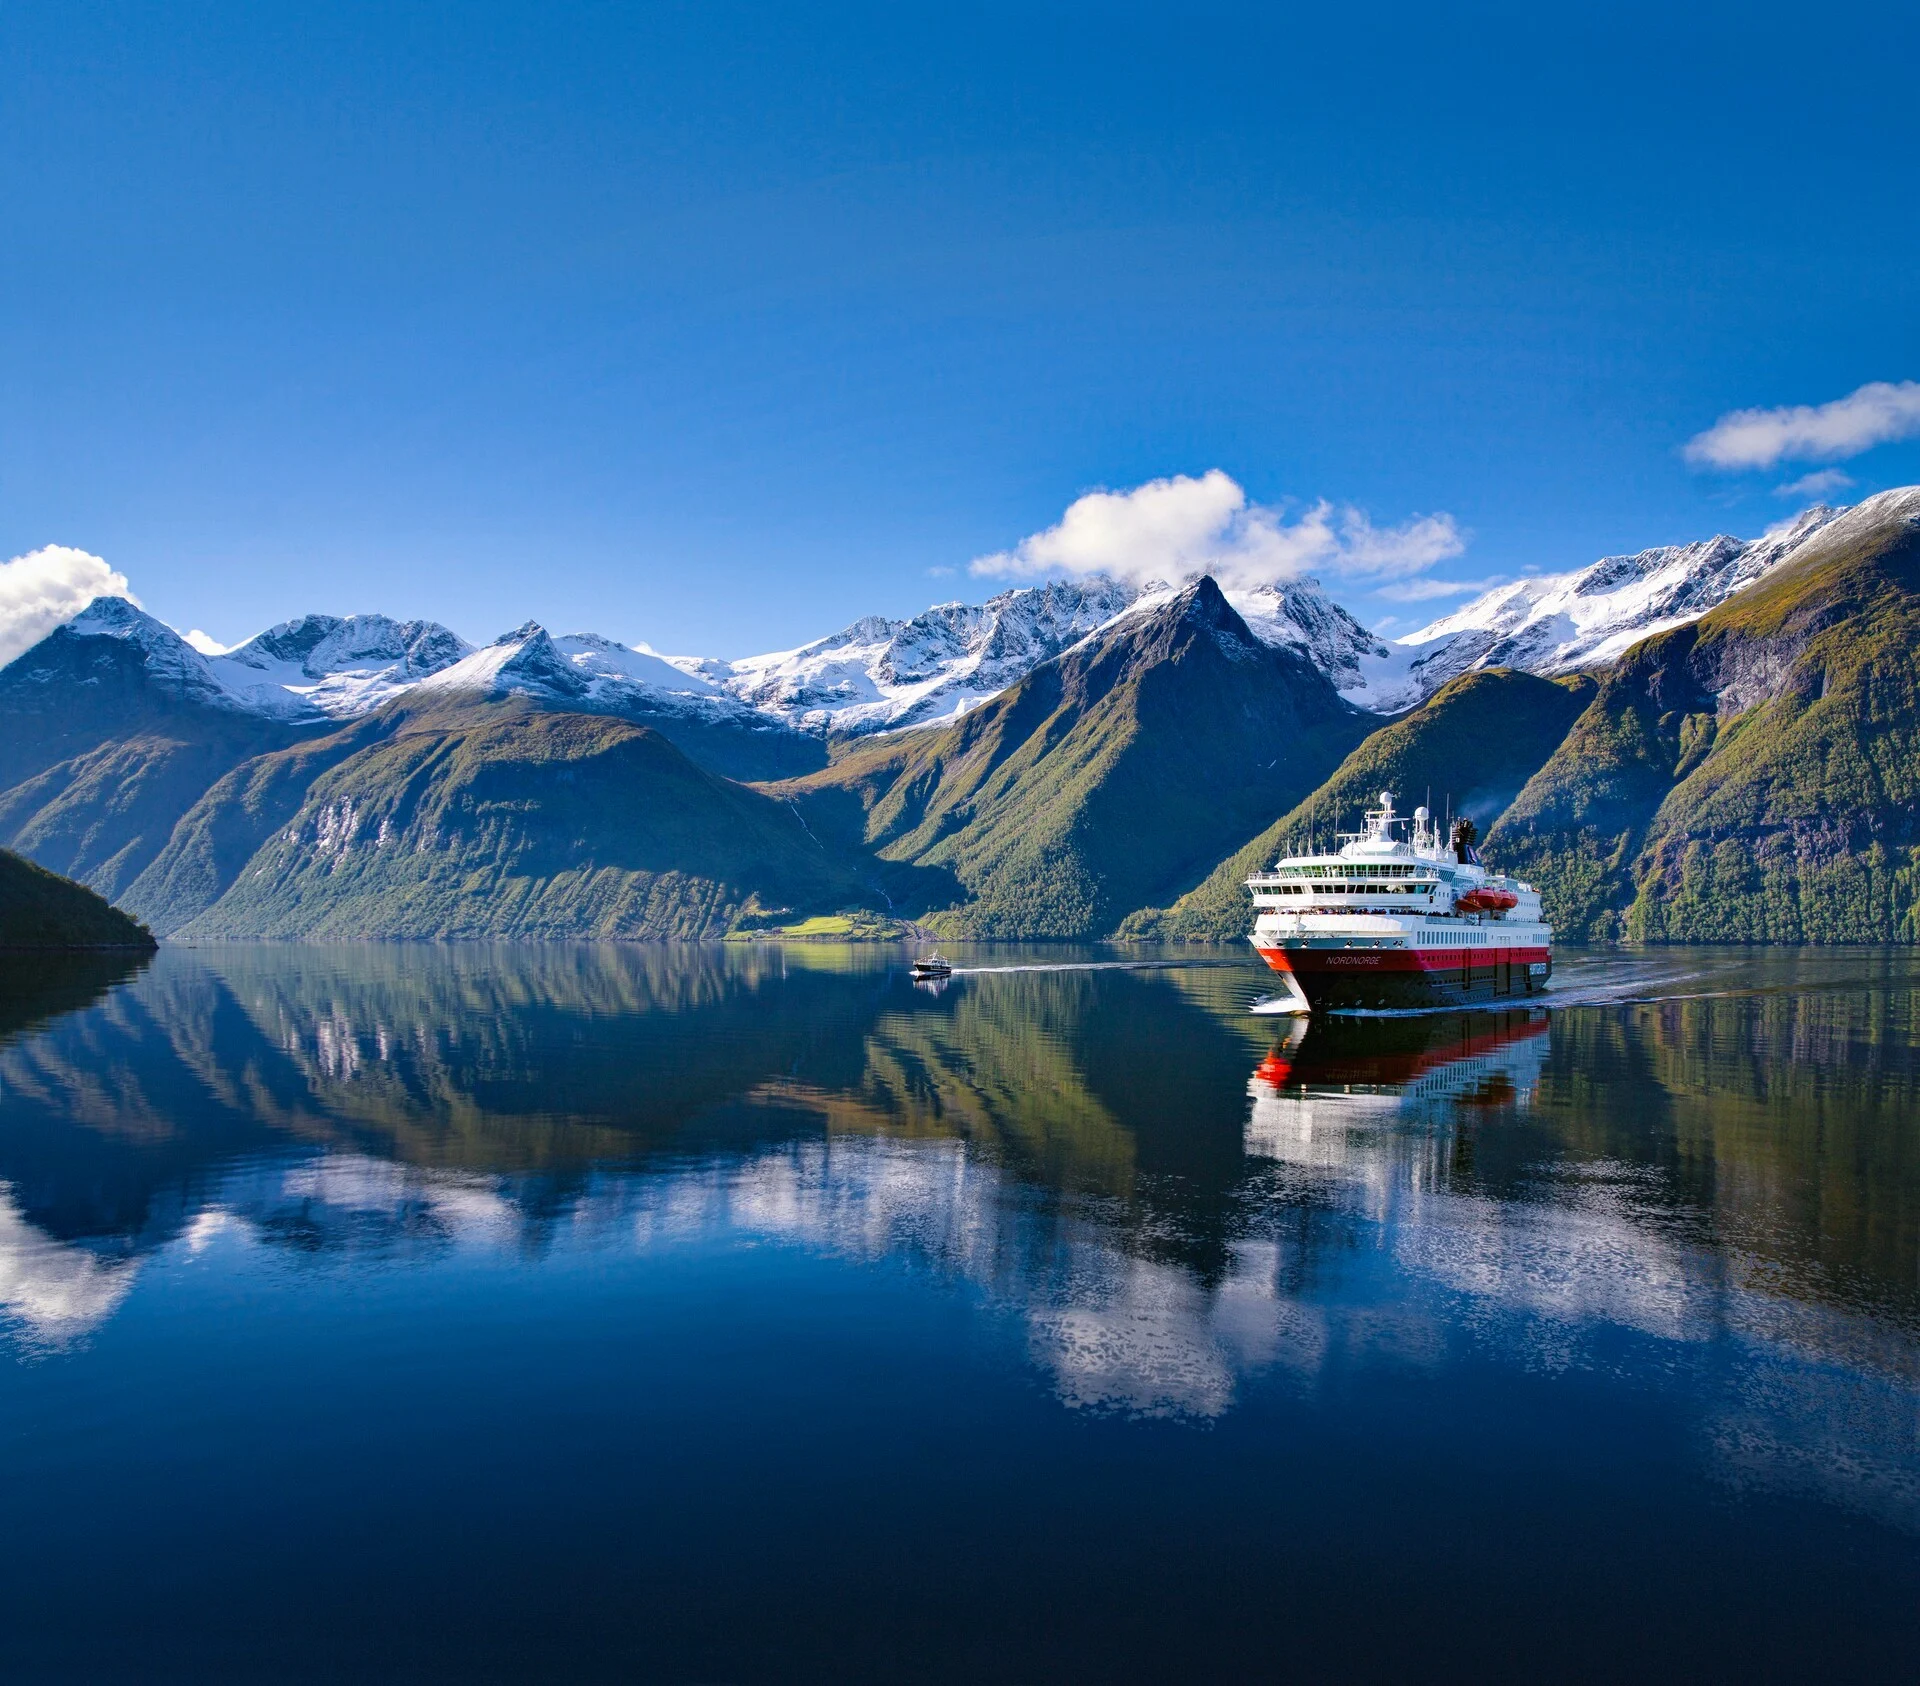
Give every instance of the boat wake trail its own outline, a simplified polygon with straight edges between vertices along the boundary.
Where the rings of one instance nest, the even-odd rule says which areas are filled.
[[[1504,1011],[1527,1007],[1558,1011],[1572,1008],[1659,1004],[1693,1000],[1720,999],[1775,993],[1783,986],[1763,985],[1707,971],[1679,971],[1621,979],[1578,980],[1554,985],[1539,994],[1524,998],[1499,998],[1444,1007],[1404,1009],[1338,1008],[1325,1010],[1342,1018],[1389,1019],[1428,1016],[1437,1012]],[[1803,994],[1816,986],[1798,982],[1790,987]],[[1274,1012],[1278,1009],[1256,1005],[1249,1010]],[[1853,986],[1835,983],[1835,989]]]
[[[954,977],[1019,973],[1040,973],[1113,970],[1189,970],[1243,967],[1245,963],[1238,960],[1164,960],[1054,962],[977,966],[954,966],[952,972]]]

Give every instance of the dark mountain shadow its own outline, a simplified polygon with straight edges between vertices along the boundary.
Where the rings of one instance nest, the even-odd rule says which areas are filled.
[[[151,953],[138,951],[54,952],[11,954],[0,968],[0,1044],[15,1035],[36,1030],[66,1014],[89,1008],[117,986],[137,976],[151,963]]]

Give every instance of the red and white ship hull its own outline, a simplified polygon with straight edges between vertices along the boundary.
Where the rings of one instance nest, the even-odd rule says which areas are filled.
[[[1551,974],[1551,949],[1548,940],[1446,942],[1448,933],[1436,933],[1416,946],[1402,939],[1373,939],[1348,935],[1321,937],[1256,933],[1252,940],[1263,961],[1289,981],[1306,1006],[1314,1010],[1363,1009],[1421,1010],[1529,997],[1545,989]]]

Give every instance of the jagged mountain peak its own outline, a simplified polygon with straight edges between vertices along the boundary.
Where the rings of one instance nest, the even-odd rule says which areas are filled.
[[[1107,640],[1131,639],[1161,644],[1190,640],[1196,635],[1209,637],[1222,651],[1237,659],[1258,650],[1261,643],[1211,575],[1141,600],[1098,635]]]
[[[125,635],[150,629],[175,638],[180,636],[128,598],[117,596],[101,596],[95,598],[66,624],[81,635]]]
[[[207,707],[236,708],[245,706],[218,678],[209,662],[175,631],[125,597],[100,597],[34,648],[22,654],[8,669],[9,676],[44,683],[71,677],[63,653],[93,640],[110,639],[136,653],[135,668],[145,682],[166,697]]]
[[[1305,576],[1253,586],[1220,587],[1208,577],[1220,596],[1232,607],[1246,631],[1261,643],[1273,647],[1292,649],[1326,674],[1342,692],[1363,683],[1363,662],[1385,658],[1388,647],[1327,595],[1317,578]],[[1193,590],[1193,582],[1177,586],[1162,581],[1145,587],[1128,612],[1141,612]]]
[[[417,688],[422,693],[472,693],[491,696],[524,695],[569,700],[584,698],[589,684],[569,663],[545,628],[532,619],[423,680]]]
[[[221,658],[259,667],[273,662],[296,663],[312,677],[322,677],[349,668],[402,662],[422,676],[469,653],[470,647],[442,624],[420,620],[396,621],[378,612],[342,616],[310,614],[277,625],[228,651]]]
[[[279,624],[221,655],[208,658],[210,669],[239,700],[264,712],[293,716],[354,717],[380,705],[419,681],[452,665],[471,652],[466,642],[439,623],[416,620],[397,622],[382,614],[333,615],[311,614]]]
[[[1161,588],[1062,654],[1058,661],[1069,668],[1104,671],[1118,680],[1122,675],[1142,676],[1164,665],[1189,663],[1201,652],[1235,665],[1265,663],[1276,683],[1317,693],[1313,706],[1337,713],[1349,712],[1332,679],[1297,639],[1265,637],[1242,615],[1233,592],[1225,590],[1209,575],[1176,587]]]

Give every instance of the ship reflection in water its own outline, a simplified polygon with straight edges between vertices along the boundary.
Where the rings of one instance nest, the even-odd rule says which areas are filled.
[[[1906,954],[1569,960],[1555,1009],[1275,1022],[1244,1011],[1259,982],[1242,963],[1060,969],[1060,953],[964,952],[933,990],[888,951],[526,947],[207,950],[0,988],[0,1416],[11,1463],[0,1501],[0,1609],[23,1677],[470,1677],[499,1674],[692,1678],[1147,1678],[1243,1672],[1282,1646],[1312,1672],[1473,1674],[1485,1658],[1577,1642],[1596,1675],[1800,1666],[1872,1677],[1920,1641],[1920,987]],[[104,1517],[168,1517],[164,1563]],[[191,1628],[203,1638],[156,1659],[141,1637]],[[865,1588],[858,1646],[849,1647],[844,1586]],[[1042,1583],[1048,1611],[995,1626]],[[87,1619],[109,1581],[124,1619]],[[1406,1628],[1374,1633],[1383,1596]]]
[[[1351,1133],[1425,1117],[1445,1122],[1452,1107],[1525,1105],[1532,1100],[1546,1062],[1551,1021],[1545,1009],[1528,1011],[1448,1013],[1373,1019],[1334,1016],[1292,1020],[1286,1037],[1259,1064],[1248,1087],[1252,1105],[1245,1138],[1248,1153],[1305,1164],[1345,1165],[1354,1155]]]

